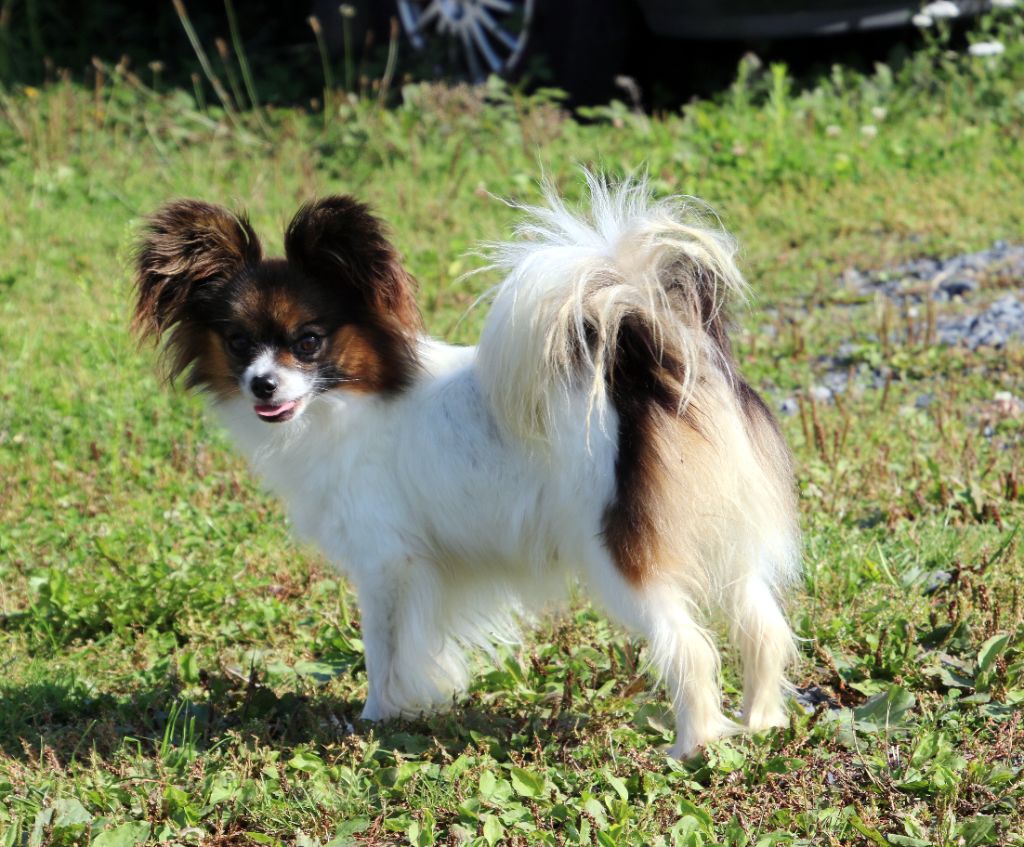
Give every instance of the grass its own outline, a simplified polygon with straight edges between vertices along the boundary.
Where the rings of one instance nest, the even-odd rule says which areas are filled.
[[[261,115],[200,107],[183,91],[156,94],[123,68],[108,68],[89,90],[70,82],[0,92],[0,526],[0,842],[9,845],[124,845],[154,841],[215,844],[421,844],[1024,845],[1024,657],[1020,494],[1022,419],[995,394],[1024,395],[1024,348],[971,352],[928,345],[925,317],[853,296],[837,281],[847,267],[876,268],[916,255],[947,255],[1021,237],[1024,226],[1024,22],[1012,9],[982,23],[1008,45],[994,60],[949,55],[937,39],[896,72],[882,66],[869,78],[842,71],[799,91],[782,68],[743,65],[729,93],[653,118],[612,103],[579,122],[562,114],[551,94],[409,85],[395,109],[337,93],[337,115],[269,108]],[[507,234],[516,215],[490,195],[535,200],[541,171],[576,196],[580,161],[620,173],[647,167],[659,191],[703,196],[738,236],[757,301],[740,315],[737,342],[746,373],[773,404],[796,395],[801,411],[781,420],[796,456],[806,548],[804,584],[789,605],[804,651],[794,681],[822,689],[840,709],[794,710],[788,730],[718,743],[692,762],[667,762],[665,704],[642,675],[645,646],[630,641],[581,600],[493,662],[482,659],[470,696],[447,715],[372,727],[355,720],[366,689],[357,611],[345,585],[316,553],[293,542],[278,506],[258,490],[198,400],[159,385],[153,352],[128,338],[127,256],[139,217],[172,196],[197,196],[246,208],[275,249],[285,220],[310,195],[345,190],[369,201],[392,223],[394,238],[421,284],[421,302],[434,335],[472,342],[483,313],[466,312],[489,278],[462,279],[473,243]],[[839,402],[822,402],[812,393],[841,343],[851,341],[850,371],[885,373],[883,390],[854,381]],[[992,279],[971,302],[974,307],[1022,281]],[[728,706],[738,704],[733,664],[724,675]]]

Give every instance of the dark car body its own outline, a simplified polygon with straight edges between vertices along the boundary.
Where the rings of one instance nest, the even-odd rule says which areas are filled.
[[[722,0],[636,0],[652,33],[668,37],[702,39],[756,39],[841,34],[907,26],[923,4],[906,0],[891,2],[844,0]],[[983,4],[976,2],[955,3],[964,15],[977,12]]]
[[[639,0],[639,5],[652,32],[669,37],[707,39],[775,38],[808,35],[825,35],[906,26],[921,6],[915,2],[852,2],[848,0],[776,0],[772,2],[758,2],[754,0]]]

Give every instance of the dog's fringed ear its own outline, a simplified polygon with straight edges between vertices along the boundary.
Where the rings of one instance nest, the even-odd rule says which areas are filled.
[[[203,288],[230,278],[247,266],[257,264],[263,255],[261,245],[247,219],[222,207],[195,200],[179,200],[167,204],[147,219],[135,257],[135,283],[137,296],[132,326],[140,336],[158,338],[168,329],[183,320],[190,304],[202,299]]]
[[[406,335],[412,335],[422,328],[422,320],[416,301],[416,282],[402,265],[395,249],[385,236],[383,223],[363,204],[347,196],[330,196],[303,206],[294,217],[285,234],[285,248],[288,261],[310,276],[335,282],[346,295],[354,298],[378,320],[397,325]]]

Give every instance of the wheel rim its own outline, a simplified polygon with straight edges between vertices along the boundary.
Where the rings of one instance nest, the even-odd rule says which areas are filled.
[[[491,73],[505,75],[516,69],[526,47],[535,0],[398,0],[398,10],[403,29],[414,48],[422,52],[435,43],[446,43],[472,82],[481,82]]]

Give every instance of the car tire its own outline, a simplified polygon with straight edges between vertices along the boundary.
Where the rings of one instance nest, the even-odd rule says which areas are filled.
[[[521,42],[514,48],[507,44],[501,46],[500,58],[505,59],[499,73],[507,78],[524,79],[527,83],[552,85],[569,91],[572,104],[606,102],[615,90],[615,78],[626,69],[632,37],[640,24],[639,8],[629,0],[512,0],[521,9],[530,9],[523,20],[526,30],[513,28],[509,34]],[[461,77],[478,83],[496,69],[478,52],[467,61],[463,45],[453,39],[446,52],[438,42],[443,36],[431,25],[416,27],[431,4],[426,0],[397,1],[390,7],[401,23],[406,43],[421,51],[433,49],[435,54],[447,52],[448,61],[434,66],[437,75]],[[448,0],[452,6],[458,6],[458,0]]]

